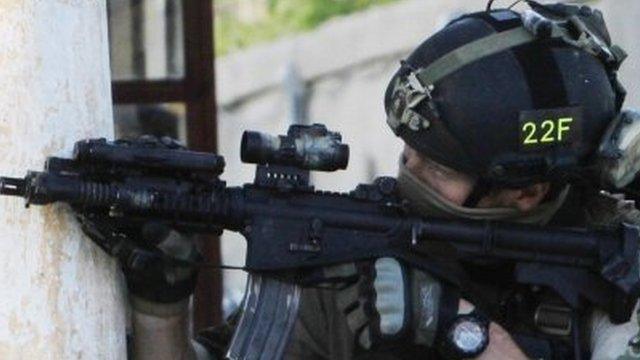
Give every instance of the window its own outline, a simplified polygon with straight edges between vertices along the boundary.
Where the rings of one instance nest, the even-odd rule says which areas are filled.
[[[167,135],[181,140],[194,150],[216,152],[216,138],[213,42],[213,0],[109,0],[108,4],[114,111],[114,119],[117,137],[132,137],[142,134]],[[194,330],[220,323],[220,310],[221,278],[219,272],[203,272],[194,299]],[[217,240],[209,238],[201,240],[201,249],[208,261],[219,264],[220,254]]]

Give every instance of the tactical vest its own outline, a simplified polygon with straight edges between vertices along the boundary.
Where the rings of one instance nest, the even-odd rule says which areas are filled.
[[[576,311],[567,306],[558,295],[543,287],[523,285],[514,281],[514,264],[495,262],[489,262],[481,260],[465,262],[463,265],[470,277],[471,292],[484,307],[490,318],[500,324],[510,333],[514,340],[529,357],[537,359],[574,359],[576,350],[580,352],[579,358],[590,359],[589,338],[590,326],[589,322],[590,310]],[[620,196],[615,196],[603,193],[589,196],[572,191],[563,206],[554,216],[549,225],[562,227],[611,226],[624,222],[640,223],[640,212],[635,209],[633,202],[626,201]],[[575,315],[578,326],[574,335],[572,320]],[[574,341],[579,344],[578,350],[574,348]]]

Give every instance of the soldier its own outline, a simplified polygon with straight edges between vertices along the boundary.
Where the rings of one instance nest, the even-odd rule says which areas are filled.
[[[590,8],[562,5],[542,5],[527,0],[532,9],[520,14],[510,10],[494,10],[468,14],[456,19],[416,48],[393,76],[384,99],[390,127],[406,144],[400,163],[398,179],[399,191],[416,213],[426,217],[484,219],[543,225],[578,226],[609,224],[625,221],[640,222],[639,211],[619,198],[602,194],[588,175],[594,167],[594,156],[608,127],[620,116],[625,93],[615,77],[625,52],[612,44],[601,13]],[[458,264],[469,276],[467,287],[458,289],[424,272],[409,268],[395,259],[385,258],[370,262],[345,265],[324,269],[329,277],[357,278],[352,284],[328,289],[304,289],[298,320],[284,357],[294,359],[406,358],[551,359],[613,359],[623,355],[633,357],[640,342],[634,339],[626,350],[627,341],[639,332],[635,321],[614,326],[605,312],[594,308],[577,311],[544,286],[529,287],[517,284],[513,264],[482,259],[467,259]],[[132,296],[135,355],[140,359],[223,357],[229,330],[208,331],[190,346],[186,329],[187,300],[193,289],[196,269],[165,265],[151,254],[123,265]],[[168,254],[187,260],[198,257],[189,242],[171,230],[149,226],[141,234]],[[132,262],[146,263],[144,271],[133,270]],[[92,224],[87,228],[108,230],[108,224]],[[91,236],[100,242],[101,231],[92,231]]]

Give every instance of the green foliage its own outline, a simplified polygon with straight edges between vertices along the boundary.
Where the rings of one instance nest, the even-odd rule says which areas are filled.
[[[267,15],[265,19],[254,23],[243,23],[229,14],[216,14],[215,25],[216,55],[222,55],[258,43],[272,40],[284,35],[311,30],[333,17],[345,15],[362,10],[374,5],[394,2],[399,0],[267,0]],[[218,4],[224,4],[235,0],[218,0]]]

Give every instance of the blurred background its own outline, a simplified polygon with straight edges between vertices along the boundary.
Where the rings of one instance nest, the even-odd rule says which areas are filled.
[[[114,100],[114,118],[117,137],[130,137],[148,133],[175,137],[198,149],[218,152],[226,158],[227,166],[223,177],[229,184],[238,185],[254,180],[254,166],[240,163],[239,148],[242,131],[249,129],[283,135],[290,124],[324,123],[331,129],[342,133],[344,141],[352,147],[349,170],[312,175],[316,188],[346,191],[377,176],[395,174],[401,143],[386,127],[382,101],[387,82],[398,67],[399,61],[428,36],[462,13],[484,9],[486,0],[108,0]],[[640,0],[600,0],[596,1],[579,1],[603,10],[614,41],[628,51],[630,56],[620,71],[620,79],[629,92],[626,107],[640,107],[640,45],[637,40],[640,29]],[[203,298],[198,317],[220,321],[219,304],[226,315],[241,302],[246,276],[241,272],[207,273],[195,298]],[[210,259],[231,265],[243,265],[245,241],[239,235],[225,233],[220,242],[207,241]],[[498,1],[493,8],[508,7],[513,1]]]

